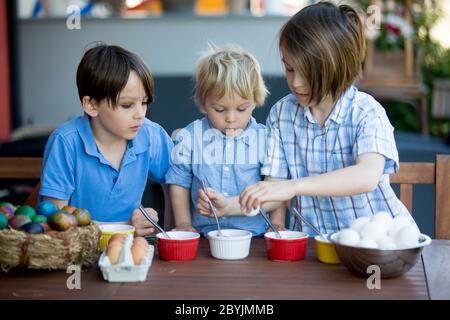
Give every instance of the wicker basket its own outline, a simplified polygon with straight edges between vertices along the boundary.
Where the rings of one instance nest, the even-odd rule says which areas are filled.
[[[44,234],[29,234],[24,232],[11,229],[0,230],[0,271],[6,272],[15,267],[26,267],[34,269],[66,269],[71,265],[77,265],[88,266],[96,262],[100,253],[98,248],[100,235],[100,230],[98,224],[90,224],[92,225],[81,227],[73,227],[64,232],[50,231]]]

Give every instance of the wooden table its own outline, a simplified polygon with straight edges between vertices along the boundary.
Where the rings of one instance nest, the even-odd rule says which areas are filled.
[[[48,271],[16,269],[0,276],[0,299],[165,299],[169,300],[212,299],[247,299],[251,300],[268,299],[272,300],[285,299],[450,299],[450,276],[447,271],[450,265],[450,241],[436,240],[423,250],[423,258],[404,276],[393,279],[381,279],[381,290],[369,290],[366,285],[366,279],[353,277],[343,265],[329,265],[321,263],[316,260],[314,244],[310,239],[305,260],[296,262],[281,262],[267,260],[264,241],[260,238],[253,238],[250,256],[244,260],[234,261],[223,261],[212,258],[209,254],[208,240],[201,239],[197,260],[187,262],[171,262],[161,261],[156,254],[146,281],[141,283],[109,283],[104,281],[97,265],[81,272],[81,290],[68,290],[66,284],[69,274],[64,271]]]

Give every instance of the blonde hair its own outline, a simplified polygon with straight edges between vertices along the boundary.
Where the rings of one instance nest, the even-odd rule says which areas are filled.
[[[195,100],[201,109],[203,109],[207,96],[213,96],[219,98],[233,93],[238,94],[241,98],[253,100],[256,106],[262,106],[268,93],[267,89],[262,78],[260,66],[257,60],[248,52],[236,45],[228,45],[219,49],[210,43],[207,52],[199,59],[196,70],[195,77]]]
[[[365,56],[365,40],[363,24],[356,10],[348,5],[337,6],[329,2],[321,2],[305,7],[293,16],[283,27],[280,33],[279,47],[287,51],[294,61],[292,67],[298,71],[309,84],[311,92],[310,101],[319,102],[329,94],[336,100],[359,78],[363,61]]]

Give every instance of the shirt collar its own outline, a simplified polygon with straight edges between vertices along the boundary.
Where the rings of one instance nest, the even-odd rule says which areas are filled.
[[[333,121],[339,125],[344,122],[351,108],[351,103],[357,91],[357,89],[352,85],[348,90],[344,92],[335,104],[327,120],[326,121],[326,125],[329,121],[329,120]],[[305,107],[299,106],[304,109],[304,118],[308,120],[309,122],[313,123],[317,123],[317,122],[312,115],[309,107]]]
[[[99,158],[101,162],[105,164],[110,164],[103,156],[98,149],[95,140],[90,123],[89,117],[86,113],[79,119],[80,123],[77,125],[77,129],[82,141],[84,146],[85,152],[89,155]],[[138,132],[134,139],[130,140],[127,147],[126,154],[124,158],[124,165],[136,159],[136,155],[144,152],[150,148],[150,138],[146,131],[144,124]]]
[[[207,116],[206,115],[203,119],[204,126],[205,130],[212,129],[216,130],[218,135],[224,139],[224,140],[229,139],[233,139],[237,141],[240,140],[244,142],[247,146],[250,146],[254,144],[259,139],[251,139],[249,133],[250,130],[255,130],[257,135],[258,135],[258,124],[255,119],[251,116],[246,128],[244,129],[242,133],[237,136],[229,137],[225,135],[219,130],[213,127],[212,123],[211,122]]]

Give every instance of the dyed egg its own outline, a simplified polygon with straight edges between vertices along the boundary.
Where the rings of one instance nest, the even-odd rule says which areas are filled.
[[[48,217],[57,211],[57,207],[56,206],[53,202],[46,200],[39,202],[37,209],[37,213],[40,215],[43,215]]]
[[[30,206],[26,205],[22,206],[20,206],[20,207],[16,209],[15,213],[16,217],[18,215],[28,216],[31,219],[36,213],[35,209]]]
[[[377,249],[378,248],[378,244],[373,239],[369,238],[363,238],[358,242],[357,246],[363,248]]]
[[[350,228],[358,232],[360,231],[361,227],[370,221],[370,218],[368,217],[361,217],[356,219],[355,219],[353,223],[352,223]]]
[[[73,214],[76,209],[77,211],[77,208],[73,206],[67,205],[61,208],[61,210],[63,210],[70,214]]]
[[[122,244],[115,242],[114,241],[113,245],[108,245],[107,250],[107,255],[109,259],[111,264],[117,264],[117,263],[119,259],[122,248]]]
[[[73,213],[73,214],[76,218],[77,222],[79,226],[85,226],[90,224],[91,222],[91,218],[90,214],[88,210],[83,208],[77,208]]]
[[[31,220],[34,222],[40,222],[47,223],[48,219],[46,216],[42,215],[36,215],[31,218]]]
[[[340,232],[338,236],[338,242],[341,244],[349,246],[356,246],[359,241],[360,241],[360,237],[358,233],[355,231],[351,229],[345,229]]]
[[[0,214],[0,230],[5,229],[8,225],[8,219],[5,214],[1,213]]]
[[[361,238],[369,238],[375,241],[375,242],[379,241],[384,238],[387,234],[387,230],[385,228],[383,224],[376,222],[369,222],[363,226],[362,227],[359,233],[360,233]]]
[[[61,210],[58,210],[53,214],[49,217],[48,222],[49,225],[52,229],[60,231],[64,231],[68,229],[73,226],[74,221],[74,217]]]
[[[44,232],[44,229],[42,225],[36,222],[32,222],[22,226],[21,230],[31,234],[40,234]]]
[[[11,203],[7,202],[1,202],[0,205],[0,213],[3,213],[9,221],[14,215],[15,208]]]
[[[17,215],[19,216],[15,216],[9,220],[9,224],[12,228],[16,230],[20,230],[22,226],[33,221],[27,216],[23,215]]]
[[[371,220],[373,222],[377,222],[383,225],[386,230],[390,230],[389,229],[392,223],[393,219],[391,214],[387,212],[383,211],[381,211],[373,216]]]
[[[131,247],[131,251],[133,259],[135,265],[140,265],[142,261],[143,257],[146,257],[148,250],[139,245],[134,243],[133,244]]]
[[[41,222],[37,222],[43,227],[44,233],[45,233],[49,231],[50,229],[49,225],[47,223]]]
[[[67,214],[67,215],[71,222],[71,226],[75,226],[74,227],[78,226],[78,223],[76,217],[68,213]]]

